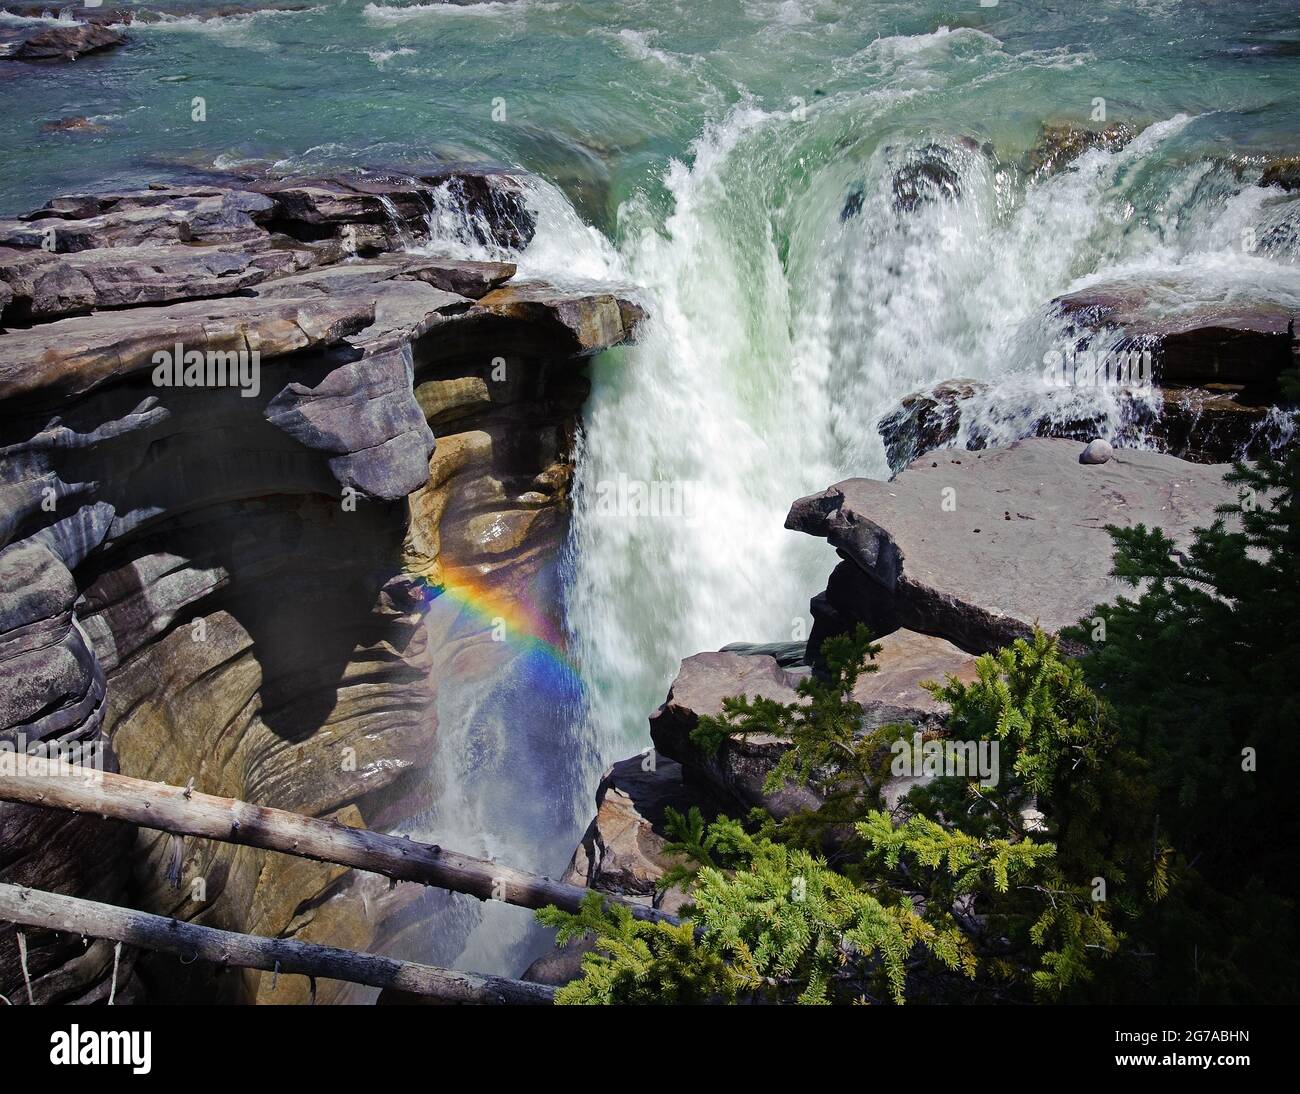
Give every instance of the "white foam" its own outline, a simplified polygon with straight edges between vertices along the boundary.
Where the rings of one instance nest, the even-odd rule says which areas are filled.
[[[539,2],[535,0],[484,0],[484,2],[463,4],[447,3],[432,3],[397,6],[371,2],[363,8],[363,18],[373,22],[397,22],[434,17],[481,17],[520,16],[532,11],[549,11],[557,8],[559,4]]]

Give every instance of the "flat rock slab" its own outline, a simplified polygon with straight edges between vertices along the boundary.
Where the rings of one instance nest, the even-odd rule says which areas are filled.
[[[478,308],[487,313],[532,324],[553,334],[556,341],[569,353],[587,355],[620,343],[631,337],[645,313],[638,305],[608,292],[583,293],[565,291],[543,282],[515,282],[485,294],[478,302]]]
[[[268,300],[237,297],[107,312],[65,319],[5,335],[0,342],[0,400],[38,394],[55,399],[86,392],[101,384],[151,368],[153,353],[181,344],[185,350],[236,352],[256,348],[264,358],[318,346],[328,346],[372,324],[375,317],[374,296],[353,295],[335,298]]]
[[[1217,506],[1236,502],[1235,490],[1222,481],[1227,465],[1191,464],[1163,454],[1121,449],[1106,465],[1080,465],[1081,444],[1069,440],[1029,439],[1005,448],[977,452],[935,451],[916,460],[892,482],[852,478],[794,503],[785,526],[825,538],[888,594],[900,625],[946,638],[966,650],[982,653],[1029,634],[1036,623],[1053,633],[1086,617],[1097,603],[1113,601],[1126,587],[1111,577],[1113,547],[1105,525],[1161,527],[1179,546],[1186,546],[1194,528],[1212,523]]]
[[[266,236],[259,222],[267,220],[276,204],[265,195],[226,188],[183,187],[114,193],[98,196],[69,194],[54,198],[43,207],[15,218],[0,219],[0,244],[65,253],[111,247],[127,247],[185,242],[251,242]]]
[[[226,295],[258,283],[274,272],[295,266],[296,255],[287,251],[274,252],[249,247],[172,245],[94,249],[54,255],[42,250],[0,247],[0,281],[7,283],[15,310],[22,312],[22,320],[39,322],[105,308],[116,308]]]
[[[462,260],[447,257],[412,261],[406,275],[424,281],[437,288],[469,298],[478,299],[507,282],[516,274],[515,263]]]

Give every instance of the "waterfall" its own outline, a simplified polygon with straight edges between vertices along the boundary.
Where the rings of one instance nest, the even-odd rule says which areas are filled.
[[[782,528],[791,501],[846,477],[890,474],[877,424],[906,394],[947,379],[968,376],[991,384],[967,409],[958,443],[975,430],[993,444],[1026,437],[1040,419],[1097,416],[1103,433],[1120,425],[1121,404],[1111,389],[1051,390],[1042,376],[1043,352],[1067,344],[1047,304],[1059,294],[1113,278],[1201,282],[1200,299],[1300,298],[1295,257],[1247,253],[1238,245],[1245,227],[1270,223],[1277,194],[1237,180],[1222,163],[1169,157],[1167,148],[1194,120],[1184,114],[1153,124],[1117,152],[1093,148],[1062,173],[1034,180],[962,135],[939,132],[901,139],[888,131],[891,96],[877,94],[800,119],[742,104],[694,142],[691,163],[673,161],[663,181],[671,206],[659,224],[644,202],[623,208],[620,248],[630,275],[650,293],[652,318],[637,345],[600,362],[586,415],[567,607],[575,658],[583,670],[592,736],[605,763],[648,746],[647,716],[663,699],[681,658],[735,641],[772,642],[806,637],[806,607],[835,564],[829,547]],[[674,480],[691,484],[697,511],[683,517],[611,516],[592,503],[600,485],[621,475],[647,482]],[[863,116],[879,118],[880,135],[862,129]],[[858,134],[843,140],[848,115]]]
[[[1299,296],[1296,205],[1198,144],[1198,116],[1181,112],[1146,125],[1123,147],[1094,147],[1054,172],[1035,171],[1023,161],[1028,138],[977,140],[969,126],[932,110],[916,121],[917,101],[939,86],[954,98],[964,93],[963,66],[1002,78],[1025,67],[1070,67],[1053,55],[1022,61],[983,31],[941,29],[933,33],[876,40],[847,62],[866,83],[789,101],[745,95],[713,114],[685,149],[623,192],[612,240],[584,222],[559,189],[543,181],[531,185],[537,233],[521,256],[496,254],[440,204],[431,216],[434,248],[479,258],[511,257],[524,277],[634,285],[649,311],[636,343],[596,358],[576,456],[572,525],[563,563],[565,620],[573,685],[540,704],[527,665],[512,665],[476,688],[440,697],[438,804],[428,823],[437,836],[533,869],[560,870],[592,809],[592,793],[603,767],[649,745],[647,717],[663,699],[682,658],[735,641],[772,642],[806,638],[809,598],[821,589],[836,560],[827,545],[782,527],[791,501],[846,477],[890,475],[878,423],[905,395],[947,379],[970,378],[987,385],[965,409],[958,445],[976,433],[991,444],[1027,436],[1042,418],[1095,418],[1103,434],[1120,424],[1121,403],[1106,389],[1051,390],[1043,378],[1043,355],[1067,338],[1049,303],[1061,294],[1118,278],[1171,287],[1161,306],[1177,310],[1192,300]],[[461,966],[512,971],[539,945],[525,913],[456,900],[441,924],[462,942]],[[677,499],[666,507],[625,505],[634,492]],[[511,735],[522,705],[535,720],[535,732]],[[1240,245],[1247,233],[1281,242],[1257,252]]]

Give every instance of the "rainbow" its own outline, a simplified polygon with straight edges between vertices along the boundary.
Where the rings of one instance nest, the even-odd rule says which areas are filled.
[[[451,576],[444,573],[444,579],[438,584],[421,575],[413,575],[426,605],[447,597],[466,614],[482,622],[485,630],[504,625],[505,641],[513,647],[544,656],[577,680],[578,673],[567,652],[564,636],[555,621],[533,604],[519,601],[461,572]]]

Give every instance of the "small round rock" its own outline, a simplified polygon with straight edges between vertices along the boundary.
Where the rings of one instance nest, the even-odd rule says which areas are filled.
[[[1093,439],[1085,448],[1079,456],[1080,463],[1089,465],[1104,464],[1112,458],[1114,452],[1111,444],[1103,439]]]

